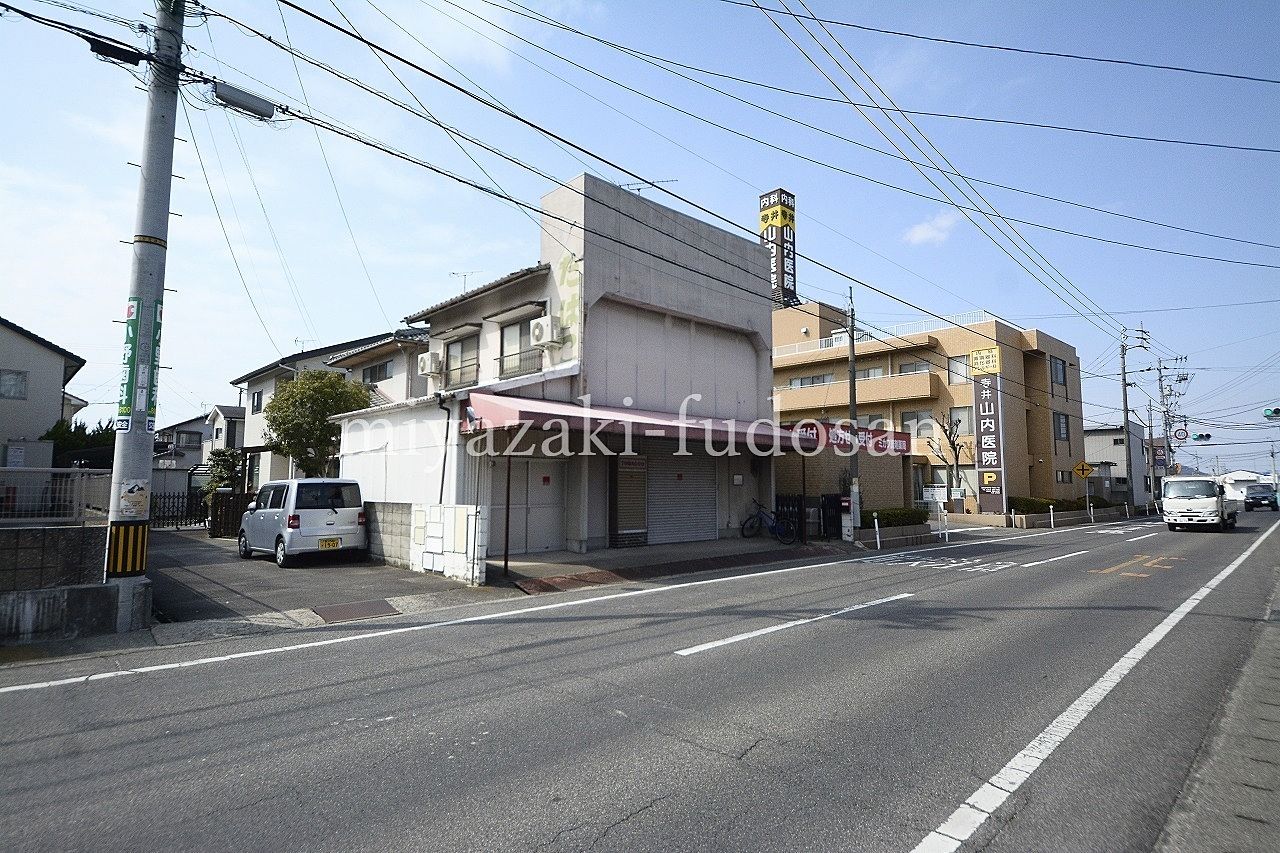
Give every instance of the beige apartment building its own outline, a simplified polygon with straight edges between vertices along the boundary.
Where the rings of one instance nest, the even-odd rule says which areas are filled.
[[[1003,438],[1003,483],[1006,496],[1063,499],[1083,497],[1086,483],[1071,471],[1085,455],[1079,359],[1073,346],[1037,330],[1021,330],[980,311],[952,318],[953,322],[929,320],[874,332],[860,331],[855,350],[858,425],[912,434],[911,472],[913,500],[922,500],[927,485],[948,485],[948,471],[958,460],[938,424],[958,421],[959,473],[964,488],[966,511],[976,511],[979,474],[975,461],[974,385],[970,372],[970,356],[991,358],[991,350],[999,350]],[[848,417],[848,339],[844,312],[829,305],[813,302],[773,311],[774,407],[779,421],[789,425],[805,419],[832,422]]]

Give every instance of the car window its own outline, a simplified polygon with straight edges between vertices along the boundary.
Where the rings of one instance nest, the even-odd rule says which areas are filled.
[[[300,483],[298,487],[295,509],[306,509],[358,508],[362,506],[358,484],[326,483]]]
[[[271,487],[267,486],[263,486],[260,490],[255,500],[258,508],[267,508],[271,491]]]
[[[1264,496],[1272,494],[1272,487],[1267,485],[1252,485],[1247,487],[1247,494],[1252,495]]]
[[[1213,497],[1217,496],[1217,486],[1212,480],[1189,480],[1187,481],[1173,481],[1165,482],[1163,488],[1163,495],[1167,498],[1192,498]]]
[[[269,508],[275,509],[282,508],[284,503],[284,499],[287,491],[287,486],[277,486],[273,488],[270,498]]]

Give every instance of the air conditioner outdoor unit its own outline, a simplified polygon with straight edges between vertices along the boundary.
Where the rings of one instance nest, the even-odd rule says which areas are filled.
[[[551,316],[542,316],[530,321],[530,337],[532,345],[539,348],[558,347],[561,343],[561,331],[559,326]]]
[[[434,352],[427,352],[418,355],[418,374],[426,376],[439,375],[442,371],[440,355]]]

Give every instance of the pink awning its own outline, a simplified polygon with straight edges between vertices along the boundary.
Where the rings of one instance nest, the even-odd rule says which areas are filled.
[[[474,391],[467,402],[476,417],[463,421],[462,432],[515,427],[528,423],[534,428],[563,423],[573,430],[597,430],[602,433],[624,433],[629,429],[633,438],[680,438],[682,434],[688,438],[702,440],[709,434],[714,440],[744,443],[750,439],[760,448],[782,445],[786,448],[814,449],[817,445],[813,438],[769,422],[740,421],[689,416],[682,419],[680,414],[623,408],[593,406],[589,408],[571,403],[505,396]]]

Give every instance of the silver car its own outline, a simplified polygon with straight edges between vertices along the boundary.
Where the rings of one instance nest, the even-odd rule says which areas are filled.
[[[367,548],[366,519],[358,481],[339,479],[294,479],[265,483],[242,516],[238,539],[239,557],[247,559],[259,552],[272,553],[279,567],[290,566],[298,554],[341,550],[353,552],[358,559],[365,556]]]

